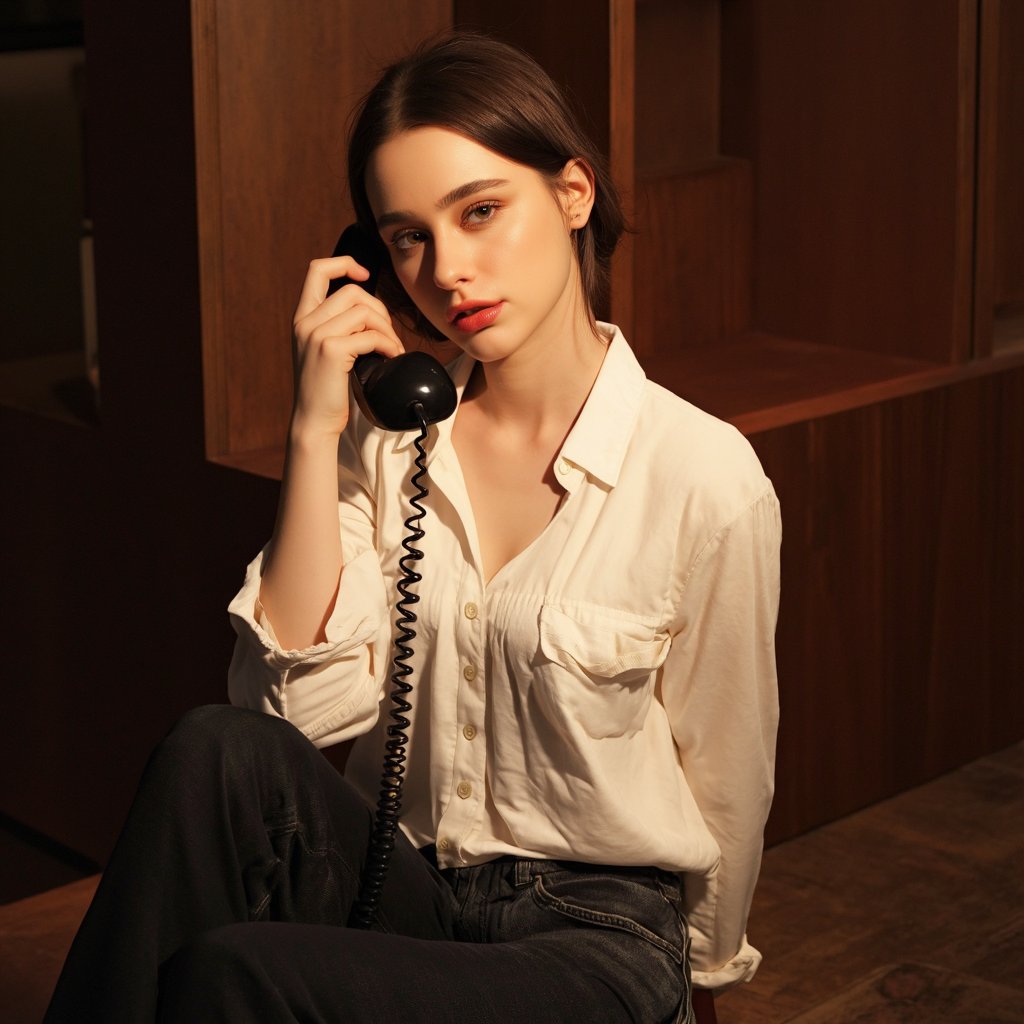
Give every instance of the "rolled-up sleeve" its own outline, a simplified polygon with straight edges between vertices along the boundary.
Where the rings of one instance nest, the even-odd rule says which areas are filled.
[[[781,524],[777,499],[771,486],[707,542],[687,574],[681,603],[682,625],[666,665],[664,697],[685,778],[721,856],[708,872],[685,877],[687,912],[693,942],[692,965],[695,985],[718,989],[752,978],[762,957],[746,939],[746,923],[760,866],[764,829],[773,794],[778,703],[774,637],[779,603],[779,559]]]
[[[388,642],[387,605],[383,579],[375,553],[368,550],[346,564],[341,575],[337,601],[326,626],[326,641],[305,649],[282,650],[259,602],[260,581],[265,555],[265,550],[248,566],[244,583],[228,609],[237,640],[228,675],[229,700],[234,704],[267,712],[288,719],[319,745],[327,746],[369,730],[376,719],[381,690],[375,673],[377,649],[385,649]]]
[[[368,731],[376,720],[383,687],[390,633],[388,596],[374,540],[374,509],[355,430],[342,440],[339,467],[339,522],[343,551],[343,563],[336,600],[325,627],[325,641],[299,650],[283,650],[258,597],[267,553],[266,547],[247,567],[242,588],[228,606],[229,617],[237,637],[228,675],[228,693],[231,703],[287,718],[319,746],[328,746]]]

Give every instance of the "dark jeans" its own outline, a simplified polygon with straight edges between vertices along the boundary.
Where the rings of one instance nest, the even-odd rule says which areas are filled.
[[[296,729],[278,718],[228,707],[208,707],[187,714],[152,756],[120,839],[68,958],[45,1020],[49,1022],[244,1021],[446,1022],[472,1024],[523,1022],[682,1022],[690,1020],[686,927],[680,912],[678,879],[657,869],[621,869],[510,858],[441,873],[400,835],[373,931],[345,928],[368,841],[372,815],[360,797]]]

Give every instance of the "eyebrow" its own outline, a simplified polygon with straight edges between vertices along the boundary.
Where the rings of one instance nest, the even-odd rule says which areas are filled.
[[[509,181],[505,179],[478,179],[463,184],[455,188],[441,198],[436,205],[439,210],[444,210],[457,203],[471,196],[490,189],[508,185]],[[378,229],[382,229],[392,224],[407,220],[415,220],[414,215],[406,211],[391,211],[383,214],[377,219]]]

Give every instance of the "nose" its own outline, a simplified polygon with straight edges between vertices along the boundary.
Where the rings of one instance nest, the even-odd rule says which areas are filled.
[[[456,230],[443,233],[434,233],[434,256],[433,277],[434,283],[438,288],[449,291],[472,279],[472,269],[471,248],[467,239]]]

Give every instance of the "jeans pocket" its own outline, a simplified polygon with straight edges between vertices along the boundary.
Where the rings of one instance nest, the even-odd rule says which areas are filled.
[[[660,882],[653,880],[648,884],[634,877],[600,873],[554,872],[535,876],[532,889],[533,898],[538,905],[581,923],[612,929],[632,934],[645,940],[668,955],[680,966],[686,961],[688,942],[687,929],[677,903],[666,895]]]

